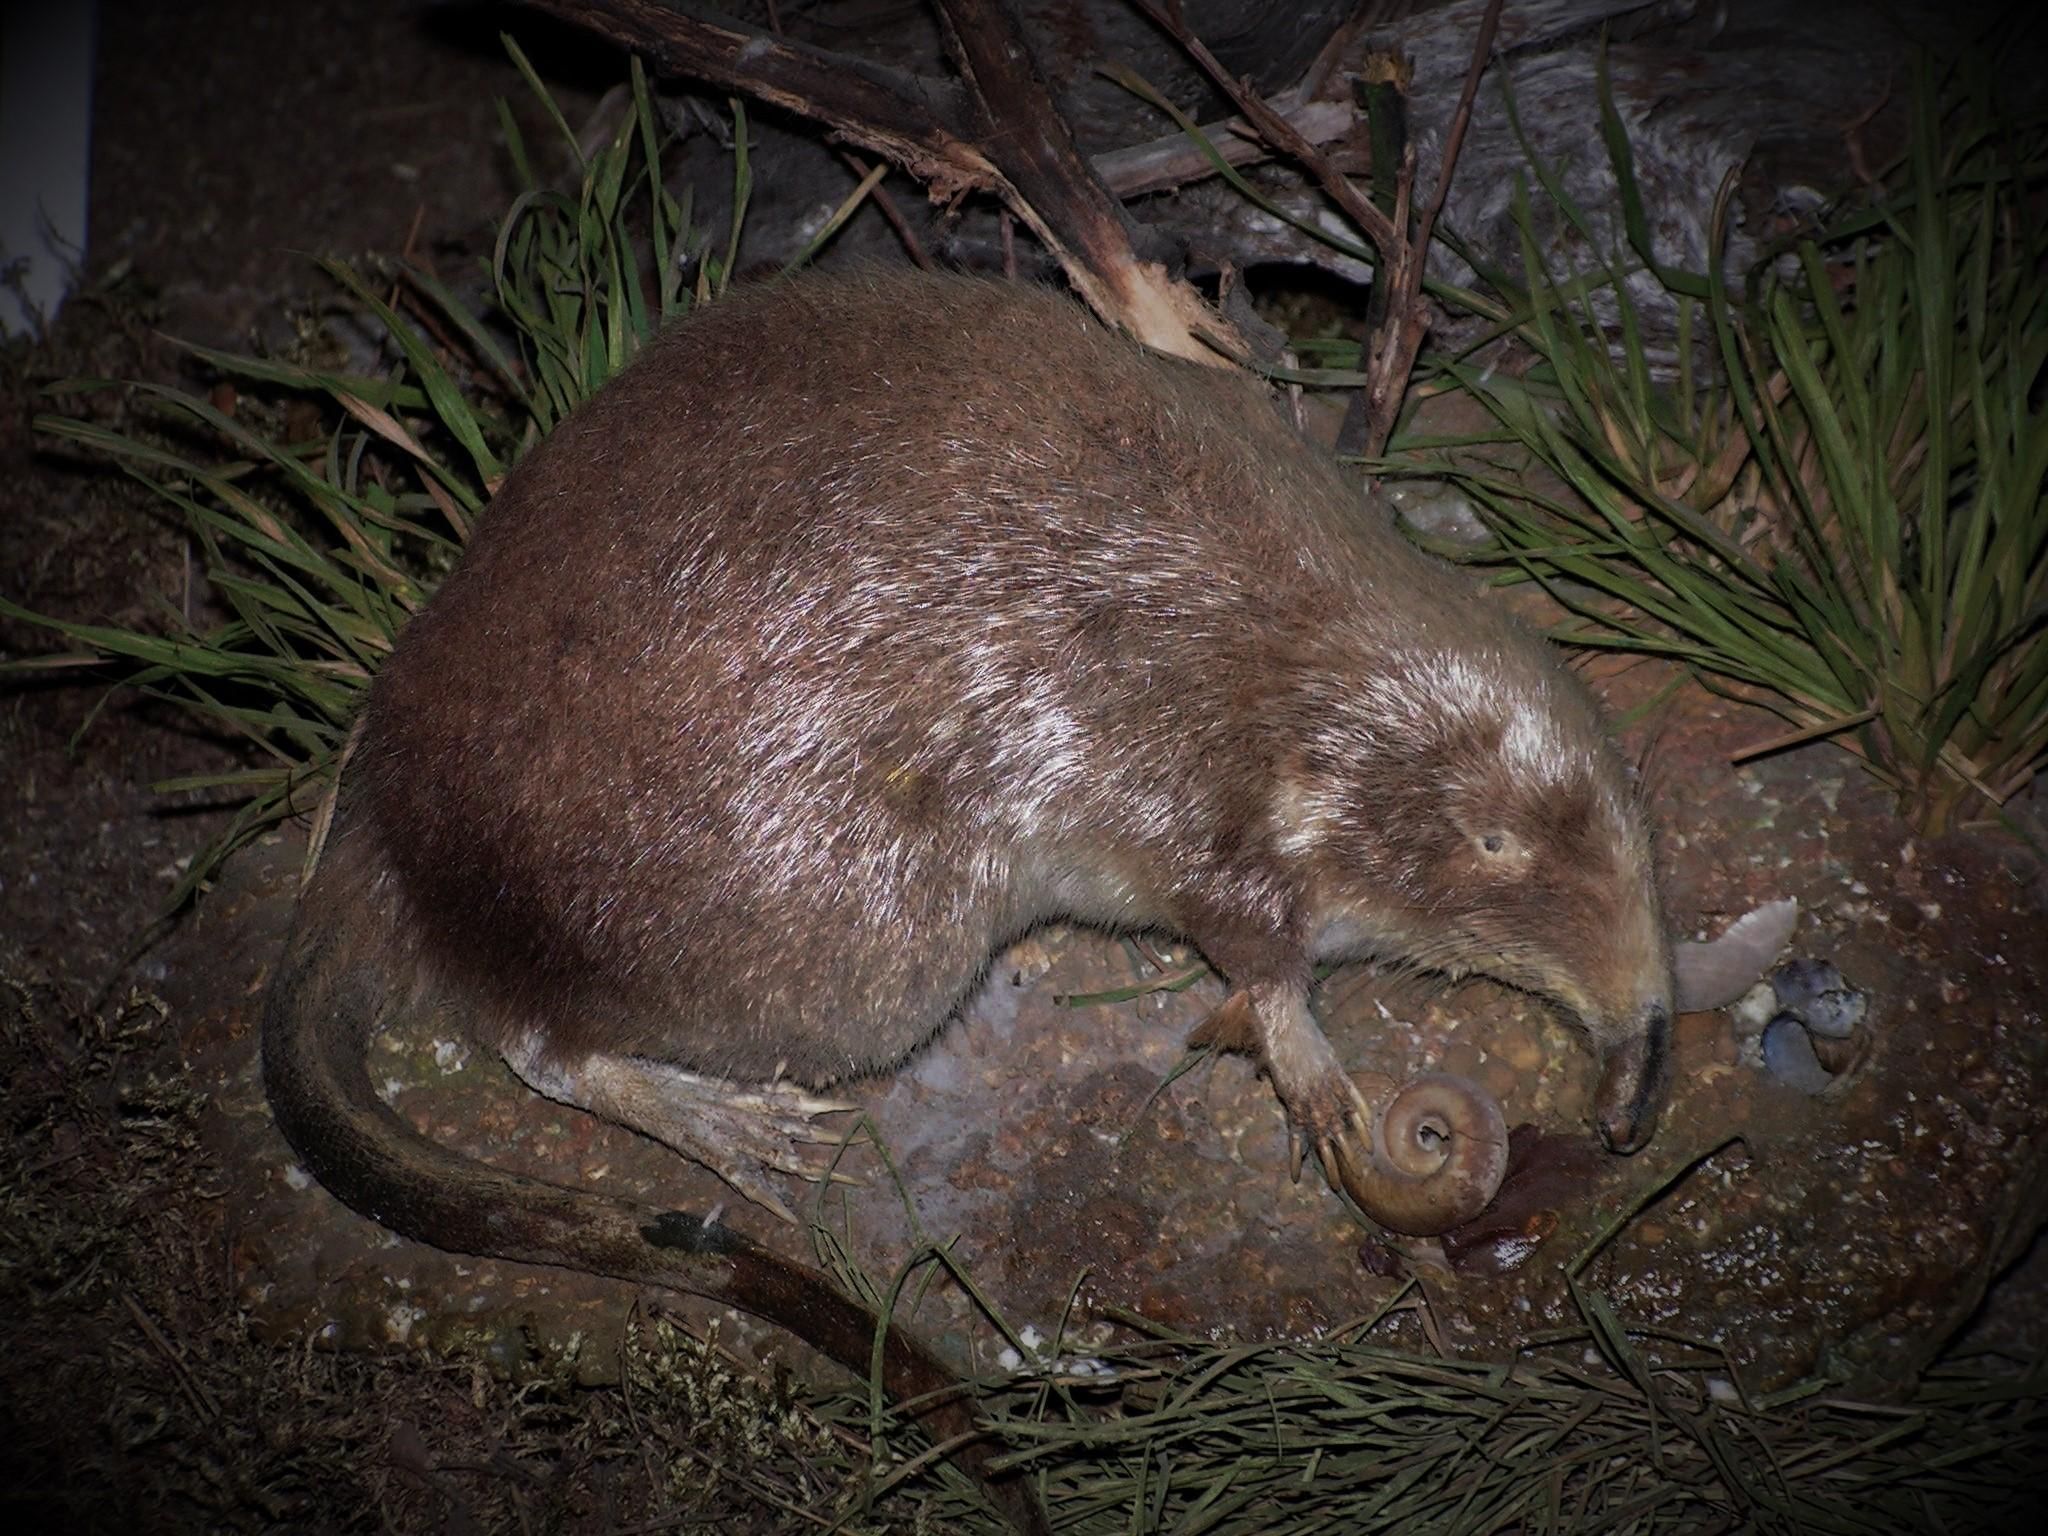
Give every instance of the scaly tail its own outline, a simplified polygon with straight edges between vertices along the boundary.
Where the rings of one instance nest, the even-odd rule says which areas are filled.
[[[869,1374],[878,1319],[817,1271],[775,1254],[713,1221],[498,1170],[420,1136],[376,1096],[367,1069],[367,1050],[386,1013],[400,1004],[390,977],[405,968],[402,942],[361,839],[343,837],[333,846],[300,904],[283,962],[266,998],[262,1044],[265,1084],[276,1121],[306,1166],[338,1199],[408,1238],[450,1251],[521,1262],[549,1264],[693,1294],[740,1308],[788,1330],[861,1377]],[[976,1431],[964,1384],[901,1327],[890,1327],[882,1343],[882,1384],[938,1442],[963,1437],[952,1456],[985,1484],[1001,1512],[1033,1536],[1049,1529],[1035,1499],[1017,1478],[991,1478],[985,1469],[992,1450]]]

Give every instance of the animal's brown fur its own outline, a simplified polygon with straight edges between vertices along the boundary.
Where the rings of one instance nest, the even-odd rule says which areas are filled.
[[[792,284],[720,306],[649,356],[539,448],[494,504],[482,535],[380,677],[355,765],[354,833],[382,841],[428,952],[500,1039],[536,1027],[564,1059],[595,1049],[664,1056],[722,1077],[828,1079],[890,1065],[941,1024],[1000,939],[1067,906],[1100,921],[1288,930],[1301,902],[1267,851],[1276,791],[1326,785],[1333,803],[1316,873],[1432,963],[1466,965],[1548,944],[1510,979],[1556,991],[1611,1032],[1652,994],[1660,941],[1644,881],[1640,826],[1585,696],[1538,643],[1363,513],[1332,467],[1303,450],[1252,384],[1144,357],[1059,298],[984,284],[877,278]],[[1482,882],[1445,812],[1509,816],[1527,849],[1524,879]],[[1515,777],[1499,754],[1500,713],[1518,707],[1556,724],[1562,778]],[[1499,696],[1476,702],[1414,673],[1431,656],[1462,658]],[[1500,930],[1471,940],[1422,916],[1461,907]]]
[[[1669,959],[1641,815],[1591,702],[1545,647],[1367,510],[1340,471],[1302,444],[1252,382],[1144,355],[1053,294],[963,279],[873,275],[798,280],[732,298],[675,330],[528,456],[497,497],[465,557],[374,684],[331,866],[307,896],[287,977],[271,1005],[271,1073],[282,1120],[324,1179],[415,1236],[517,1253],[525,1195],[496,1182],[490,1230],[436,1231],[452,1199],[416,1178],[396,1206],[360,1171],[382,1122],[321,1107],[358,1086],[299,1070],[307,1052],[359,1050],[361,1031],[319,1021],[361,976],[411,965],[471,1007],[479,1030],[550,1091],[623,1114],[601,1075],[642,1058],[722,1078],[823,1082],[891,1066],[943,1025],[1003,942],[1050,917],[1179,931],[1246,995],[1266,1068],[1296,1124],[1327,1145],[1358,1108],[1305,1001],[1313,962],[1353,953],[1499,977],[1560,999],[1615,1065],[1601,1111],[1612,1140],[1632,1146],[1654,1117],[1670,1001]],[[535,1258],[582,1263],[570,1223]],[[358,1014],[389,1006],[382,984],[354,998]]]

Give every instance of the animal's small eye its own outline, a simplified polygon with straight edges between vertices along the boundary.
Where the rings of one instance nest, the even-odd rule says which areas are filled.
[[[1468,856],[1482,862],[1497,873],[1506,874],[1519,869],[1527,856],[1525,846],[1512,829],[1495,824],[1491,826],[1483,823],[1463,829],[1470,852]]]

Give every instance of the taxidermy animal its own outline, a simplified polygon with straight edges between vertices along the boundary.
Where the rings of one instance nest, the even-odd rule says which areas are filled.
[[[1349,1081],[1307,1004],[1314,965],[1350,956],[1499,979],[1560,1003],[1605,1063],[1596,1123],[1618,1152],[1649,1137],[1666,1077],[1673,969],[1640,800],[1590,698],[1548,647],[1399,535],[1246,377],[1149,355],[1052,292],[959,277],[868,274],[802,278],[737,294],[678,324],[524,458],[371,687],[335,824],[266,1004],[265,1076],[279,1122],[308,1167],[341,1199],[405,1235],[451,1250],[559,1265],[697,1293],[757,1311],[865,1373],[874,1320],[820,1277],[708,1221],[495,1171],[420,1138],[379,1100],[364,1066],[372,1032],[428,992],[457,1000],[472,1029],[538,1091],[647,1132],[779,1210],[770,1171],[800,1171],[817,1089],[893,1067],[946,1025],[1002,947],[1047,920],[1174,932],[1195,944],[1232,990],[1217,1032],[1255,1050],[1293,1127],[1372,1213],[1409,1232],[1469,1217],[1390,1162],[1388,1125]],[[896,1328],[889,1332],[891,1386],[917,1393],[951,1378]],[[1457,1140],[1459,1088],[1438,1086],[1423,1140]]]

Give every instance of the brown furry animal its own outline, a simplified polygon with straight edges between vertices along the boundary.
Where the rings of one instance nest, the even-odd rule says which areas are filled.
[[[464,1001],[477,1030],[538,1090],[653,1133],[761,1199],[817,1103],[801,1089],[890,1068],[945,1024],[1002,945],[1049,918],[1181,933],[1224,975],[1289,1117],[1326,1158],[1345,1156],[1365,1111],[1307,1006],[1313,964],[1350,955],[1495,977],[1562,1002],[1607,1062],[1598,1123],[1617,1150],[1648,1137],[1662,1087],[1672,998],[1670,957],[1639,803],[1586,694],[1546,648],[1372,513],[1337,469],[1296,437],[1253,381],[1149,356],[1053,294],[955,277],[867,275],[793,280],[732,297],[674,329],[519,465],[431,606],[412,623],[372,689],[335,839],[307,893],[266,1015],[266,1076],[279,1120],[309,1166],[341,1197],[405,1233],[447,1248],[569,1265],[703,1292],[767,1314],[846,1358],[865,1359],[865,1313],[721,1228],[483,1169],[417,1139],[375,1097],[362,1065],[367,1036],[423,982]]]

